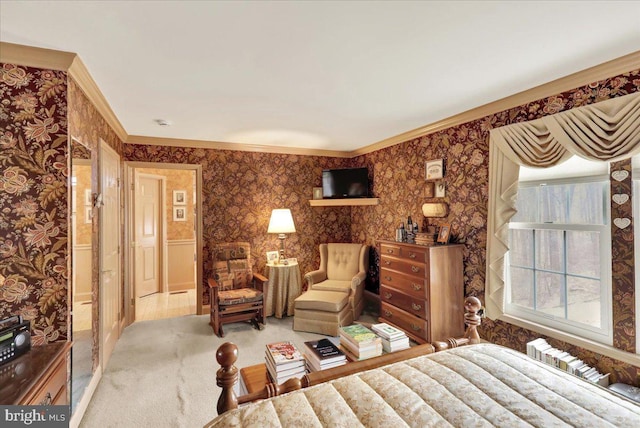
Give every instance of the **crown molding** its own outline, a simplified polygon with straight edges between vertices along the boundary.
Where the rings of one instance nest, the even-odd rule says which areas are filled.
[[[365,147],[349,152],[349,157],[353,157],[363,155],[442,130],[472,121],[540,99],[558,94],[572,89],[627,72],[640,69],[640,50],[630,54],[572,74],[538,86],[501,99],[433,123],[389,138]]]
[[[61,51],[49,49],[33,47],[5,42],[0,42],[0,63],[17,64],[25,66],[47,69],[62,71],[67,71],[77,56],[75,53]]]
[[[276,146],[221,142],[201,140],[177,139],[134,135],[130,135],[126,142],[128,144],[134,144],[196,148],[250,152],[284,154],[294,155],[313,156],[348,158],[352,157],[349,152],[343,151],[339,151],[290,147],[282,147]]]
[[[2,42],[0,42],[0,62],[9,63],[41,68],[67,71],[121,140],[130,144],[139,144],[253,152],[349,158],[367,154],[442,130],[472,121],[540,99],[570,90],[600,80],[614,76],[640,68],[640,50],[636,52],[572,74],[467,111],[403,133],[352,151],[344,151],[256,145],[210,141],[166,138],[128,135],[102,93],[78,55],[74,53]]]
[[[128,134],[115,114],[93,78],[79,56],[76,56],[69,68],[69,74],[77,84],[107,123],[113,130],[116,134],[124,143],[128,138]]]
[[[0,42],[0,62],[39,68],[66,71],[74,80],[108,124],[122,141],[126,141],[128,135],[94,80],[78,55],[73,53],[4,42]]]

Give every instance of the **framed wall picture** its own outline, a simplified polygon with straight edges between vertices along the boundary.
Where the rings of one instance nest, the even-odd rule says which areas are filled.
[[[437,160],[427,161],[425,165],[426,180],[431,180],[442,179],[444,175],[444,163],[442,158]]]
[[[445,198],[445,185],[444,180],[439,180],[441,181],[437,181],[435,185],[435,197]]]
[[[449,240],[450,236],[451,225],[449,224],[442,224],[440,227],[439,233],[438,234],[437,243],[442,244],[447,244]]]
[[[323,199],[323,188],[321,187],[314,187],[313,190],[313,198],[314,200]]]
[[[91,206],[92,204],[92,196],[91,189],[85,189],[84,196],[84,205],[87,206]]]
[[[92,212],[93,207],[89,206],[86,206],[85,209],[85,214],[84,223],[86,224],[90,224],[92,223],[93,211]]]
[[[173,190],[173,205],[186,205],[186,190]]]
[[[186,207],[180,206],[174,206],[173,209],[173,221],[186,221]]]
[[[272,264],[278,261],[279,256],[279,252],[277,251],[267,251],[266,254],[267,259],[267,263],[271,263]]]

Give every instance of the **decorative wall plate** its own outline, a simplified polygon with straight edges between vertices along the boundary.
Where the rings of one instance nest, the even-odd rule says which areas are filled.
[[[629,200],[629,195],[627,194],[615,194],[612,196],[612,200],[619,205],[621,205],[625,203]]]
[[[625,170],[619,170],[611,172],[611,175],[616,181],[621,182],[625,180],[629,175],[629,172]]]
[[[631,224],[631,220],[628,218],[616,218],[614,219],[614,223],[618,228],[623,229],[624,229],[627,227]]]

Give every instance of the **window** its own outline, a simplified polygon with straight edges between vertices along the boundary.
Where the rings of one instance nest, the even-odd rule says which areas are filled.
[[[609,222],[609,177],[600,175],[595,177],[567,178],[538,181],[520,182],[516,204],[517,214],[511,219],[509,227],[509,251],[506,257],[506,313],[606,344],[612,343],[611,306],[611,236]]]

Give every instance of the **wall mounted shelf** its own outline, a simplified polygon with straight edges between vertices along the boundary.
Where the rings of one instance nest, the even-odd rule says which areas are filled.
[[[374,205],[378,205],[379,201],[379,198],[351,198],[349,199],[323,199],[309,200],[310,205],[313,207],[342,206],[357,206]]]

